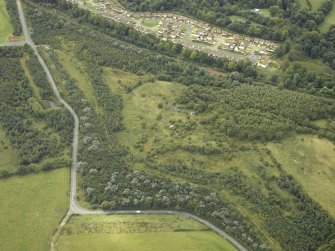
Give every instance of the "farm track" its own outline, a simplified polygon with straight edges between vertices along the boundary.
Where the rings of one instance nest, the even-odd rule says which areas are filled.
[[[48,67],[43,59],[40,55],[35,44],[32,39],[28,30],[22,6],[21,0],[16,0],[17,6],[24,35],[26,39],[26,43],[31,46],[40,63],[55,94],[58,100],[71,114],[74,120],[74,132],[72,150],[72,159],[71,178],[70,185],[69,208],[67,213],[58,227],[51,241],[51,251],[55,250],[55,244],[63,227],[73,214],[90,214],[94,215],[98,214],[102,215],[117,214],[167,214],[178,215],[192,219],[206,226],[230,242],[240,251],[248,251],[245,247],[225,232],[204,219],[186,212],[170,210],[98,210],[93,210],[82,208],[78,203],[76,199],[77,197],[76,192],[77,164],[78,143],[79,133],[79,120],[77,114],[73,109],[61,96],[57,88],[56,84]],[[17,44],[9,44],[13,46]]]

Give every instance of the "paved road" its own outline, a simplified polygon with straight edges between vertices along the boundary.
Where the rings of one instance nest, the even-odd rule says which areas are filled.
[[[72,214],[169,214],[180,215],[197,221],[208,227],[233,244],[239,251],[248,251],[241,244],[229,235],[209,222],[201,218],[189,213],[170,210],[109,210],[91,210],[83,208],[77,203],[76,186],[77,162],[79,127],[79,121],[77,115],[73,109],[61,96],[58,90],[55,82],[45,62],[39,53],[34,42],[33,41],[28,30],[23,10],[21,4],[21,0],[16,0],[17,5],[23,32],[26,38],[27,43],[31,46],[41,65],[46,74],[52,88],[59,102],[70,112],[74,119],[74,131],[72,155],[71,181],[70,190],[70,203],[69,210],[59,226],[57,231],[54,236],[51,245],[51,250],[54,250],[55,243],[60,233],[61,228],[64,226]]]

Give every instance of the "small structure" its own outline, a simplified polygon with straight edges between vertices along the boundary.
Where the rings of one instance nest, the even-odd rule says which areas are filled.
[[[268,56],[264,56],[260,59],[262,60],[258,60],[257,65],[258,66],[262,67],[263,68],[267,68],[269,65],[271,61],[270,62],[270,57]]]
[[[250,11],[253,11],[251,12],[258,14],[262,14],[261,10],[256,8]]]

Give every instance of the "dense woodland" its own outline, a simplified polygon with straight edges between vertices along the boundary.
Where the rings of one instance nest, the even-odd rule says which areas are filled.
[[[0,173],[0,177],[7,177],[13,173],[23,174],[44,169],[50,169],[67,166],[69,163],[69,159],[63,158],[63,154],[61,153],[71,140],[71,131],[68,130],[72,127],[71,117],[62,109],[58,108],[53,110],[44,108],[43,105],[49,106],[48,102],[43,103],[40,97],[35,96],[30,83],[21,66],[24,57],[28,56],[27,64],[31,75],[36,84],[47,93],[51,94],[51,89],[47,81],[43,71],[38,62],[28,47],[20,48],[0,48],[0,55],[1,64],[0,75],[0,96],[0,124],[8,136],[11,144],[18,151],[20,167],[16,170],[15,167],[9,167]],[[57,132],[64,137],[60,140],[58,139]],[[48,159],[58,157],[55,159]]]
[[[230,167],[228,171],[211,173],[194,167],[176,163],[164,165],[151,158],[135,158],[132,153],[118,142],[116,134],[123,129],[121,113],[123,106],[121,97],[111,92],[102,79],[102,67],[111,67],[126,70],[139,75],[148,74],[155,80],[175,81],[189,87],[177,99],[178,105],[207,116],[198,126],[205,126],[219,137],[238,138],[246,140],[279,140],[291,133],[317,133],[334,140],[334,134],[329,130],[323,131],[312,125],[311,121],[322,118],[334,119],[334,100],[282,89],[304,89],[304,86],[293,87],[284,85],[280,88],[265,86],[255,81],[254,68],[247,63],[233,64],[231,72],[225,77],[218,78],[189,63],[188,52],[181,48],[163,50],[159,49],[160,41],[139,34],[124,26],[108,22],[61,1],[48,1],[55,10],[62,12],[62,16],[48,10],[50,5],[43,5],[37,0],[39,5],[28,3],[28,15],[34,30],[34,40],[39,44],[47,44],[58,51],[63,50],[62,43],[74,45],[74,55],[84,66],[94,90],[93,94],[98,101],[99,109],[91,104],[61,63],[56,53],[52,49],[44,52],[44,57],[53,64],[52,70],[63,95],[80,116],[80,143],[78,168],[81,175],[80,187],[85,193],[85,198],[93,208],[114,209],[147,209],[151,208],[184,210],[206,218],[233,235],[251,250],[271,250],[272,246],[261,232],[234,205],[225,195],[218,191],[224,190],[244,201],[250,211],[258,215],[267,232],[280,246],[284,250],[315,250],[323,244],[330,243],[334,236],[334,220],[316,203],[307,195],[293,177],[285,173],[276,159],[268,152],[267,160],[257,168],[257,177],[263,180],[259,183],[255,182],[254,178],[247,176],[236,167]],[[209,156],[220,153],[221,149],[207,147],[201,148],[186,146],[183,150]],[[138,165],[144,165],[143,170],[132,169]],[[169,56],[182,54],[179,60]],[[270,170],[276,170],[277,175],[271,175]],[[248,1],[238,3],[247,6]],[[203,60],[202,64],[212,65]],[[293,204],[293,210],[287,204]],[[136,42],[135,37],[142,37]]]
[[[276,140],[281,139],[294,130],[301,133],[308,133],[313,132],[313,127],[310,122],[319,119],[327,119],[335,116],[335,102],[323,100],[324,99],[289,91],[285,91],[266,86],[252,86],[244,84],[232,89],[207,88],[202,86],[195,85],[183,93],[179,98],[178,102],[187,108],[200,114],[214,114],[199,123],[207,125],[212,133],[218,131],[232,137],[237,137],[241,139],[257,140]],[[335,135],[331,135],[331,140],[335,140]]]

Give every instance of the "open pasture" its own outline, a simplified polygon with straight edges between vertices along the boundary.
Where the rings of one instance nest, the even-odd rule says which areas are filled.
[[[217,251],[235,251],[236,249],[228,242],[199,223],[180,216],[166,215],[106,215],[94,216],[87,215],[83,216],[74,216],[65,227],[56,246],[56,250],[61,251],[74,251],[78,250],[82,251],[95,250],[105,251],[109,250],[118,251],[153,251],[157,250],[166,251],[177,251],[181,250],[188,251]]]
[[[0,181],[0,220],[1,224],[0,233],[0,250],[13,251],[42,251],[49,250],[49,243],[54,232],[59,223],[62,219],[67,210],[68,204],[68,195],[69,173],[68,169],[63,168],[53,171],[9,178]]]

